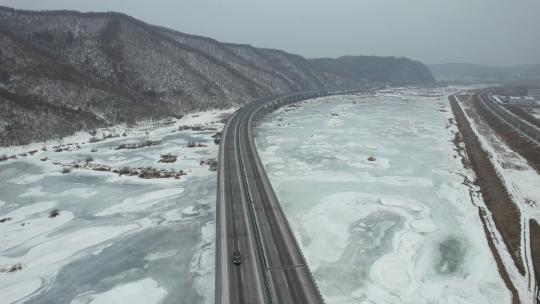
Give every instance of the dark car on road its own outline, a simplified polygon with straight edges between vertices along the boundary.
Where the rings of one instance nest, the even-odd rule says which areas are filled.
[[[242,262],[242,258],[239,251],[234,251],[233,254],[232,260],[233,264],[238,265],[240,265]]]

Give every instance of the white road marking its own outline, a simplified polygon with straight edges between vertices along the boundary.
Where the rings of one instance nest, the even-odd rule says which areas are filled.
[[[285,277],[285,273],[282,273],[285,283],[287,286],[288,287],[289,287],[286,276]]]

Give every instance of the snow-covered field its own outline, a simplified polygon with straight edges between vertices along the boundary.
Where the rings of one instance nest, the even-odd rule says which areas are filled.
[[[90,135],[82,132],[59,142],[52,142],[2,149],[0,154],[17,154],[36,149],[36,154],[0,162],[0,220],[5,219],[0,225],[0,274],[0,303],[7,303],[214,303],[214,220],[216,176],[207,165],[201,165],[199,161],[217,157],[218,147],[211,137],[216,131],[177,131],[179,126],[201,126],[221,130],[220,115],[228,111],[215,111],[191,114],[168,123],[144,124],[131,128],[123,126],[98,131],[97,136],[126,133],[126,135],[95,143],[75,144],[89,141]],[[136,176],[120,176],[116,173],[76,169],[66,174],[61,173],[62,167],[53,162],[69,163],[79,160],[83,163],[91,155],[94,163],[105,164],[114,168],[151,166],[156,168],[187,172],[178,179],[143,179]],[[146,140],[162,140],[163,144],[137,149],[114,150],[119,144],[144,142]],[[179,155],[175,163],[158,163],[161,154]],[[54,152],[52,147],[62,142],[73,151]],[[186,148],[188,141],[206,143],[206,147]],[[60,211],[57,217],[49,217],[53,209]],[[40,150],[45,144],[47,151]]]
[[[496,263],[489,248],[476,205],[481,200],[471,187],[463,183],[465,176],[473,181],[473,172],[464,168],[452,142],[457,128],[449,120],[452,116],[447,97],[454,88],[429,90],[411,89],[381,91],[373,95],[332,97],[304,103],[300,110],[283,109],[266,118],[257,129],[257,145],[270,178],[326,302],[331,304],[352,303],[511,303],[511,295],[498,273]]]

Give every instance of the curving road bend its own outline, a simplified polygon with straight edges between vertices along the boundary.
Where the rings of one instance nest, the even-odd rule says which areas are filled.
[[[308,303],[312,304],[323,303],[322,298],[273,190],[259,157],[253,140],[252,129],[258,117],[278,107],[299,101],[324,96],[362,92],[359,88],[350,90],[313,91],[284,95],[271,96],[258,99],[236,111],[227,123],[223,131],[219,157],[216,238],[216,303],[224,304],[235,303],[289,303],[293,304]],[[232,263],[232,257],[235,251],[241,252],[242,262],[239,266]]]

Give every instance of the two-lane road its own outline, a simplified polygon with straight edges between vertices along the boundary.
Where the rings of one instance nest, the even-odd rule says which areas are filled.
[[[260,269],[257,259],[255,246],[252,236],[252,226],[247,222],[249,218],[246,207],[246,200],[240,174],[236,141],[240,119],[240,115],[234,115],[230,120],[224,130],[220,150],[220,167],[218,179],[218,217],[217,238],[226,241],[217,242],[216,269],[228,277],[216,281],[216,290],[220,290],[221,297],[228,299],[228,303],[265,303]],[[239,251],[243,257],[242,264],[235,266],[232,262],[232,255],[233,251]],[[217,297],[215,302],[221,302]]]

